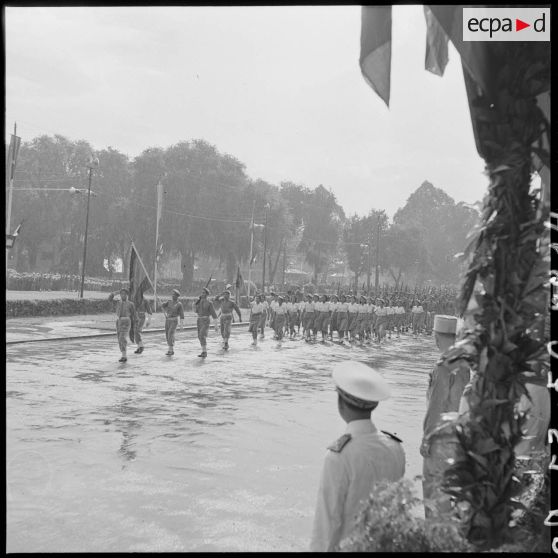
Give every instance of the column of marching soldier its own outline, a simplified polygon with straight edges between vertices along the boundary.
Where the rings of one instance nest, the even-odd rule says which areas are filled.
[[[431,334],[435,314],[455,314],[455,293],[446,293],[442,296],[429,295],[420,300],[414,293],[395,293],[380,297],[352,294],[305,294],[298,290],[282,294],[271,292],[269,296],[258,292],[249,302],[250,309],[249,328],[254,346],[265,337],[265,326],[272,328],[274,340],[299,339],[309,342],[323,342],[332,341],[344,344],[359,344],[382,343],[386,339],[399,338],[402,333]],[[212,318],[219,321],[224,350],[228,349],[234,311],[241,322],[241,310],[231,298],[231,292],[228,287],[211,302],[208,289],[204,288],[194,305],[197,318],[198,337],[203,351],[198,356],[207,357],[207,340]],[[137,344],[136,354],[141,354],[144,349],[142,336],[143,328],[149,325],[152,312],[149,302],[142,297],[138,305],[128,300],[129,290],[122,288],[116,306],[117,321],[116,326],[121,355],[120,362],[127,362],[127,337]],[[165,331],[169,357],[174,354],[175,334],[178,324],[183,328],[184,308],[179,300],[180,292],[174,288],[171,300],[163,303],[162,308],[165,315]],[[116,293],[111,293],[108,300],[115,300]]]
[[[310,547],[312,551],[337,551],[354,528],[357,515],[368,495],[378,482],[396,482],[405,475],[405,454],[402,440],[395,435],[377,428],[371,415],[380,403],[391,396],[391,388],[380,373],[359,361],[344,360],[333,365],[332,378],[337,394],[337,410],[347,425],[345,433],[327,448],[319,484]],[[272,293],[270,302],[260,293],[251,302],[250,331],[256,345],[258,333],[263,337],[265,325],[271,326],[277,339],[281,340],[286,332],[294,339],[302,326],[301,338],[312,342],[320,332],[324,343],[337,332],[338,342],[382,342],[384,337],[408,331],[417,336],[421,333],[433,333],[434,341],[442,356],[450,354],[458,333],[458,317],[441,313],[455,313],[451,297],[428,297],[420,301],[410,294],[397,294],[386,299],[352,295],[305,295],[290,292],[285,296]],[[456,418],[469,412],[469,400],[474,374],[466,360],[441,359],[430,373],[426,396],[426,405],[420,453],[423,458],[423,492],[426,520],[436,521],[449,517],[455,502],[441,489],[444,472],[460,452],[456,434]],[[526,384],[528,395],[522,395],[517,410],[526,414],[523,437],[513,450],[529,464],[533,457],[545,451],[546,434],[550,418],[550,396],[545,386]],[[122,288],[116,308],[119,343],[124,350],[130,323],[134,320],[138,353],[142,352],[141,325],[150,309],[141,302],[139,313],[127,299],[128,291]],[[208,300],[209,290],[204,288],[194,307],[198,317],[198,337],[202,346],[201,358],[206,356],[206,339],[211,317],[218,318],[213,303]],[[179,290],[174,290],[172,300],[164,304],[169,354],[173,354],[174,334],[178,319],[184,320]],[[241,313],[227,289],[216,301],[220,307],[221,334],[227,349],[233,310],[241,317]]]

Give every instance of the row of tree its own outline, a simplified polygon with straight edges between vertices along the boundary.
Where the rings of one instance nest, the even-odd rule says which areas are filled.
[[[243,163],[202,140],[183,141],[167,148],[148,148],[133,160],[111,147],[95,152],[87,141],[72,141],[58,135],[38,137],[21,145],[15,177],[12,222],[25,219],[24,230],[15,247],[28,253],[30,269],[34,270],[41,242],[49,240],[58,256],[52,271],[75,273],[80,272],[85,226],[85,193],[89,176],[88,163],[93,153],[100,163],[92,172],[92,193],[88,234],[87,272],[92,275],[104,275],[118,258],[125,259],[132,238],[141,254],[155,254],[157,183],[163,184],[163,209],[158,232],[165,256],[181,254],[184,289],[192,285],[195,262],[208,257],[216,258],[222,265],[229,280],[233,280],[238,265],[246,264],[250,258],[250,228],[253,215],[255,224],[268,224],[254,229],[254,251],[261,260],[265,242],[269,282],[274,281],[280,258],[297,251],[314,270],[314,281],[333,264],[348,266],[357,285],[360,277],[376,270],[376,264],[398,284],[411,276],[439,283],[457,282],[459,271],[453,256],[464,249],[466,236],[478,219],[478,211],[462,203],[457,203],[442,190],[425,181],[409,198],[405,206],[397,211],[391,224],[384,210],[371,209],[367,217],[347,216],[332,191],[320,185],[314,188],[285,181],[278,186],[248,177]],[[153,266],[153,257],[145,257],[149,271]]]

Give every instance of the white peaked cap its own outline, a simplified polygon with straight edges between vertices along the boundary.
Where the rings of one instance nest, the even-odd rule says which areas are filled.
[[[359,402],[366,404],[367,403],[376,402],[388,399],[391,395],[391,391],[387,382],[379,372],[363,363],[358,361],[344,361],[335,365],[332,372],[332,378],[341,396],[349,402],[361,406]]]

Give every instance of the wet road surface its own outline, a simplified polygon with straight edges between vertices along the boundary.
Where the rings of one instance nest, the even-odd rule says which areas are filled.
[[[303,551],[308,549],[317,488],[325,450],[346,428],[336,409],[336,396],[329,374],[334,361],[357,358],[378,368],[392,386],[393,398],[380,404],[373,416],[376,426],[402,437],[407,457],[407,478],[421,473],[419,452],[428,373],[438,357],[432,337],[403,336],[378,347],[350,348],[285,340],[282,344],[267,338],[254,350],[246,331],[234,331],[229,352],[221,352],[218,335],[211,333],[208,359],[198,359],[199,345],[194,333],[178,332],[174,357],[167,357],[163,334],[145,335],[146,352],[136,356],[132,345],[125,365],[117,362],[120,355],[115,337],[7,346],[7,552],[210,551]]]

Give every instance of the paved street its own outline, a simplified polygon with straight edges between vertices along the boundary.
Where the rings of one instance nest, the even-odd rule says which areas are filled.
[[[7,351],[7,552],[178,551],[302,551],[308,548],[317,485],[325,449],[345,428],[336,411],[336,397],[329,375],[334,361],[355,357],[378,367],[393,387],[394,397],[373,413],[378,427],[397,433],[405,442],[408,478],[420,473],[419,447],[428,373],[437,356],[432,337],[404,337],[380,347],[345,348],[331,342],[326,345],[266,339],[256,350],[250,346],[250,338],[244,328],[233,332],[230,352],[219,351],[219,336],[211,334],[208,359],[201,361],[195,332],[178,332],[174,357],[167,357],[163,334],[146,334],[144,354],[129,354],[128,362],[120,365],[116,337],[9,345]]]

